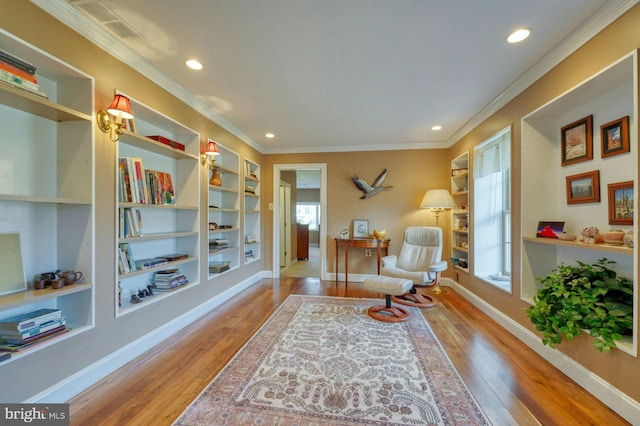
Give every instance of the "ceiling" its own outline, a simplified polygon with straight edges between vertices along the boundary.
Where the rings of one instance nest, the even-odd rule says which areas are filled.
[[[448,147],[637,2],[629,0],[395,0],[31,0],[120,59],[127,62],[190,105],[263,153],[377,150]],[[506,35],[520,26],[532,29],[532,36],[520,44],[507,44]],[[187,58],[197,58],[205,65],[202,71],[192,71],[183,64]],[[442,125],[441,131],[430,130],[435,125]],[[268,131],[276,135],[271,139],[264,137]]]

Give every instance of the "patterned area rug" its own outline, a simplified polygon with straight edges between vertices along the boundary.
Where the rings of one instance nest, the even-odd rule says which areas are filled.
[[[291,295],[176,421],[175,425],[333,425],[371,424],[380,425],[485,425],[489,424],[418,309],[410,307],[410,320],[400,323],[386,323],[371,319],[366,312],[369,306],[380,304],[382,300]]]

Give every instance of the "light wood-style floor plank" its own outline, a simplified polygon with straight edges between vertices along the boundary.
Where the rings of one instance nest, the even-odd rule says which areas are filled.
[[[71,425],[170,425],[200,393],[290,294],[377,298],[382,296],[364,289],[362,283],[350,283],[347,289],[343,282],[321,281],[315,278],[282,278],[278,280],[265,279],[128,364],[70,401]],[[453,290],[449,290],[437,296],[439,302],[436,307],[422,310],[434,333],[471,392],[494,425],[605,425],[609,426],[628,425],[624,420],[468,302]]]

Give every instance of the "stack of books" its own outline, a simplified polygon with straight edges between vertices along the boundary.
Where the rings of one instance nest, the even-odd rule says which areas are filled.
[[[13,352],[22,350],[42,342],[45,340],[69,331],[66,327],[66,320],[60,309],[40,309],[35,311],[24,314],[14,316],[0,321],[0,350]]]
[[[217,238],[215,239],[209,240],[209,249],[210,253],[225,249],[229,247],[231,242],[227,239],[221,238]]]
[[[257,241],[256,237],[252,234],[247,234],[249,235],[245,235],[245,244],[253,244],[257,242]]]
[[[0,49],[0,81],[11,85],[42,97],[47,98],[47,95],[40,91],[35,73],[36,67],[32,64],[10,53]]]
[[[135,260],[136,270],[141,270],[168,263],[169,261],[165,258],[161,258],[157,257],[155,258],[147,258]]]
[[[178,268],[173,268],[154,272],[152,283],[153,287],[159,291],[170,291],[187,284],[189,282],[187,278],[184,274],[180,272]]]
[[[220,273],[230,269],[230,262],[228,261],[213,261],[209,262],[209,272],[212,273]]]

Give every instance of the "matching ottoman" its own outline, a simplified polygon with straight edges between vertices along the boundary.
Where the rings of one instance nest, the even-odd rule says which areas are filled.
[[[404,294],[411,290],[413,286],[413,282],[407,279],[375,275],[366,278],[364,281],[365,288],[381,293],[386,294],[386,304],[372,307],[368,309],[368,315],[377,320],[387,322],[397,322],[406,321],[409,317],[409,313],[403,308],[391,305],[391,296],[395,296]]]

